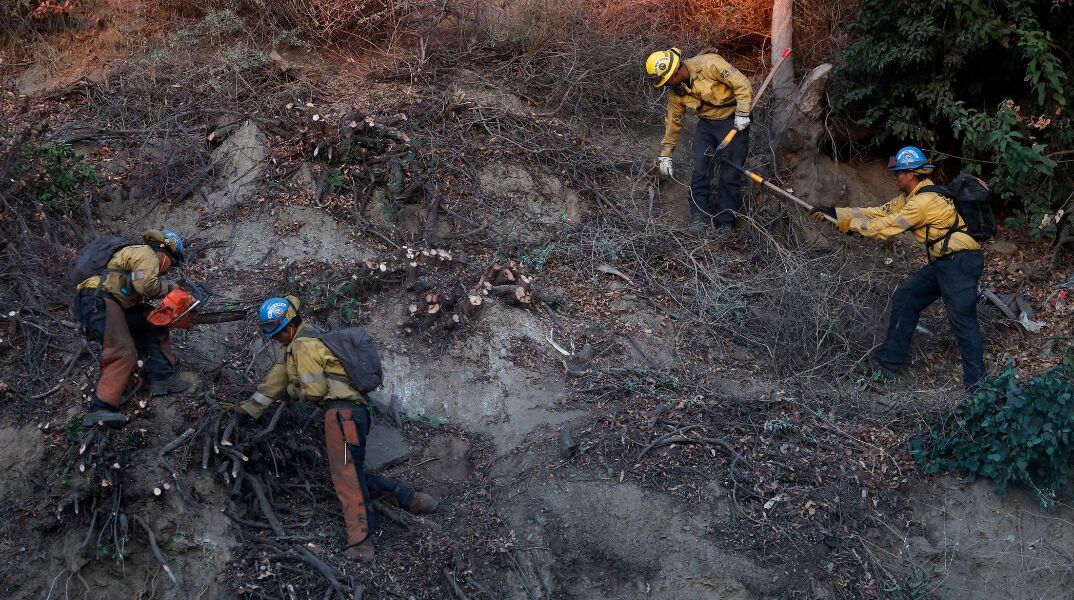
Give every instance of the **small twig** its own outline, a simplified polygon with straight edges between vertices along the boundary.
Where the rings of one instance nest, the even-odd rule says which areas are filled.
[[[194,428],[189,428],[177,438],[162,448],[159,454],[162,457],[178,448],[192,439],[196,431]]]
[[[176,579],[166,562],[166,558],[158,545],[154,534],[148,524],[139,516],[135,516],[136,522],[144,529],[147,534],[150,548],[155,558],[161,565],[163,569],[173,584],[178,584]]]
[[[228,424],[226,425],[220,441],[220,446],[232,446],[231,437],[237,425],[238,417],[236,413],[232,412],[229,416]]]
[[[95,509],[91,518],[91,522],[87,531],[87,533],[80,546],[80,550],[85,550],[88,546],[96,529],[96,524],[100,513],[100,509]]]
[[[306,548],[299,545],[293,546],[298,552],[303,561],[313,567],[325,578],[340,597],[345,598],[342,586],[338,580],[336,571],[330,567],[323,561],[314,555]]]
[[[419,526],[424,525],[422,521],[416,517],[404,511],[389,505],[379,500],[373,500],[373,504],[374,508],[389,520],[409,530]]]

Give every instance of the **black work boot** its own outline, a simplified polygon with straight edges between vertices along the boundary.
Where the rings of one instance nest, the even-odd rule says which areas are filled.
[[[90,405],[82,422],[83,429],[88,429],[99,425],[115,429],[122,428],[125,424],[125,418],[122,412],[94,396],[91,401]]]
[[[192,387],[192,383],[189,378],[183,373],[175,372],[170,376],[163,379],[154,380],[150,381],[150,396],[162,396],[171,394],[184,392],[188,390]]]

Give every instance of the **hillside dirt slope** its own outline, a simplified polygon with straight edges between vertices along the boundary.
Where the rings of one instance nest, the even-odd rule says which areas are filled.
[[[28,147],[57,148],[5,203],[0,219],[18,231],[0,250],[31,267],[5,276],[0,312],[0,593],[6,598],[625,598],[1058,598],[1071,585],[1074,509],[1065,498],[1049,513],[1020,490],[998,499],[986,483],[920,475],[905,449],[905,440],[959,396],[958,352],[939,305],[924,315],[906,386],[886,390],[847,373],[881,337],[887,298],[895,285],[924,259],[906,244],[883,246],[835,235],[750,189],[741,235],[729,239],[689,234],[682,183],[657,183],[650,168],[659,119],[620,130],[547,115],[531,102],[464,69],[430,69],[415,77],[404,60],[375,72],[361,58],[222,38],[204,18],[165,22],[113,1],[81,30],[38,41],[55,53],[5,61],[4,133]],[[199,379],[192,393],[152,399],[136,379],[126,401],[127,427],[102,435],[80,430],[86,395],[96,378],[95,345],[81,342],[59,286],[66,263],[92,234],[135,235],[161,224],[183,231],[194,256],[182,274],[213,289],[212,308],[248,310],[246,321],[174,332],[181,367]],[[283,405],[256,422],[234,419],[225,406],[243,401],[281,352],[257,338],[254,311],[263,298],[285,292],[299,294],[308,319],[324,326],[361,325],[377,340],[385,370],[366,466],[410,482],[443,500],[439,512],[421,518],[378,504],[377,560],[369,565],[344,559],[342,522],[327,470],[319,408]],[[986,282],[1004,294],[1026,291],[1037,307],[1070,275],[1052,267],[1047,246],[1004,231],[988,248]],[[1040,310],[1045,334],[1031,336],[982,304],[990,367],[1013,355],[1024,365],[1051,365],[1070,330],[1070,312]],[[857,206],[882,202],[892,191],[881,164],[815,157],[819,183],[797,192]],[[80,186],[46,203],[35,190],[68,169]],[[22,154],[8,149],[3,174],[17,174]]]

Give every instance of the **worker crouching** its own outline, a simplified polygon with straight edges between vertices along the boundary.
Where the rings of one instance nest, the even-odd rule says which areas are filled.
[[[126,423],[120,407],[126,386],[141,357],[152,396],[183,392],[192,384],[175,371],[175,358],[172,351],[168,329],[151,324],[146,318],[152,309],[145,300],[161,298],[178,285],[162,277],[184,259],[183,241],[177,233],[169,230],[144,232],[142,244],[131,244],[119,237],[100,237],[93,240],[74,261],[68,279],[76,288],[74,311],[87,338],[101,343],[100,374],[83,423],[84,428],[101,425],[117,428]]]
[[[374,548],[370,536],[377,529],[370,499],[376,499],[397,505],[416,514],[431,513],[439,504],[431,495],[415,491],[411,486],[364,471],[366,441],[370,427],[370,416],[365,395],[381,383],[380,362],[370,338],[358,327],[327,333],[302,322],[297,297],[269,298],[261,306],[259,316],[261,334],[285,346],[285,359],[271,369],[250,399],[236,407],[236,411],[257,418],[274,402],[287,400],[306,401],[322,406],[325,412],[324,429],[329,468],[336,493],[341,505],[347,534],[346,554],[349,558],[368,561],[374,558]]]

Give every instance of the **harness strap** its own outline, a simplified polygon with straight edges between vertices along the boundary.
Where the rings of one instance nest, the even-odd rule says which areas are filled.
[[[929,240],[929,232],[932,225],[926,224],[925,242],[927,258],[930,263],[933,261],[932,254],[929,250],[937,243],[943,242],[941,249],[941,257],[947,255],[951,239],[955,233],[964,233],[969,234],[968,226],[959,214],[953,198],[944,193],[942,186],[934,185],[922,187],[913,197],[925,193],[935,193],[946,199],[954,210],[955,214],[955,220],[953,224],[944,235],[933,240]]]

